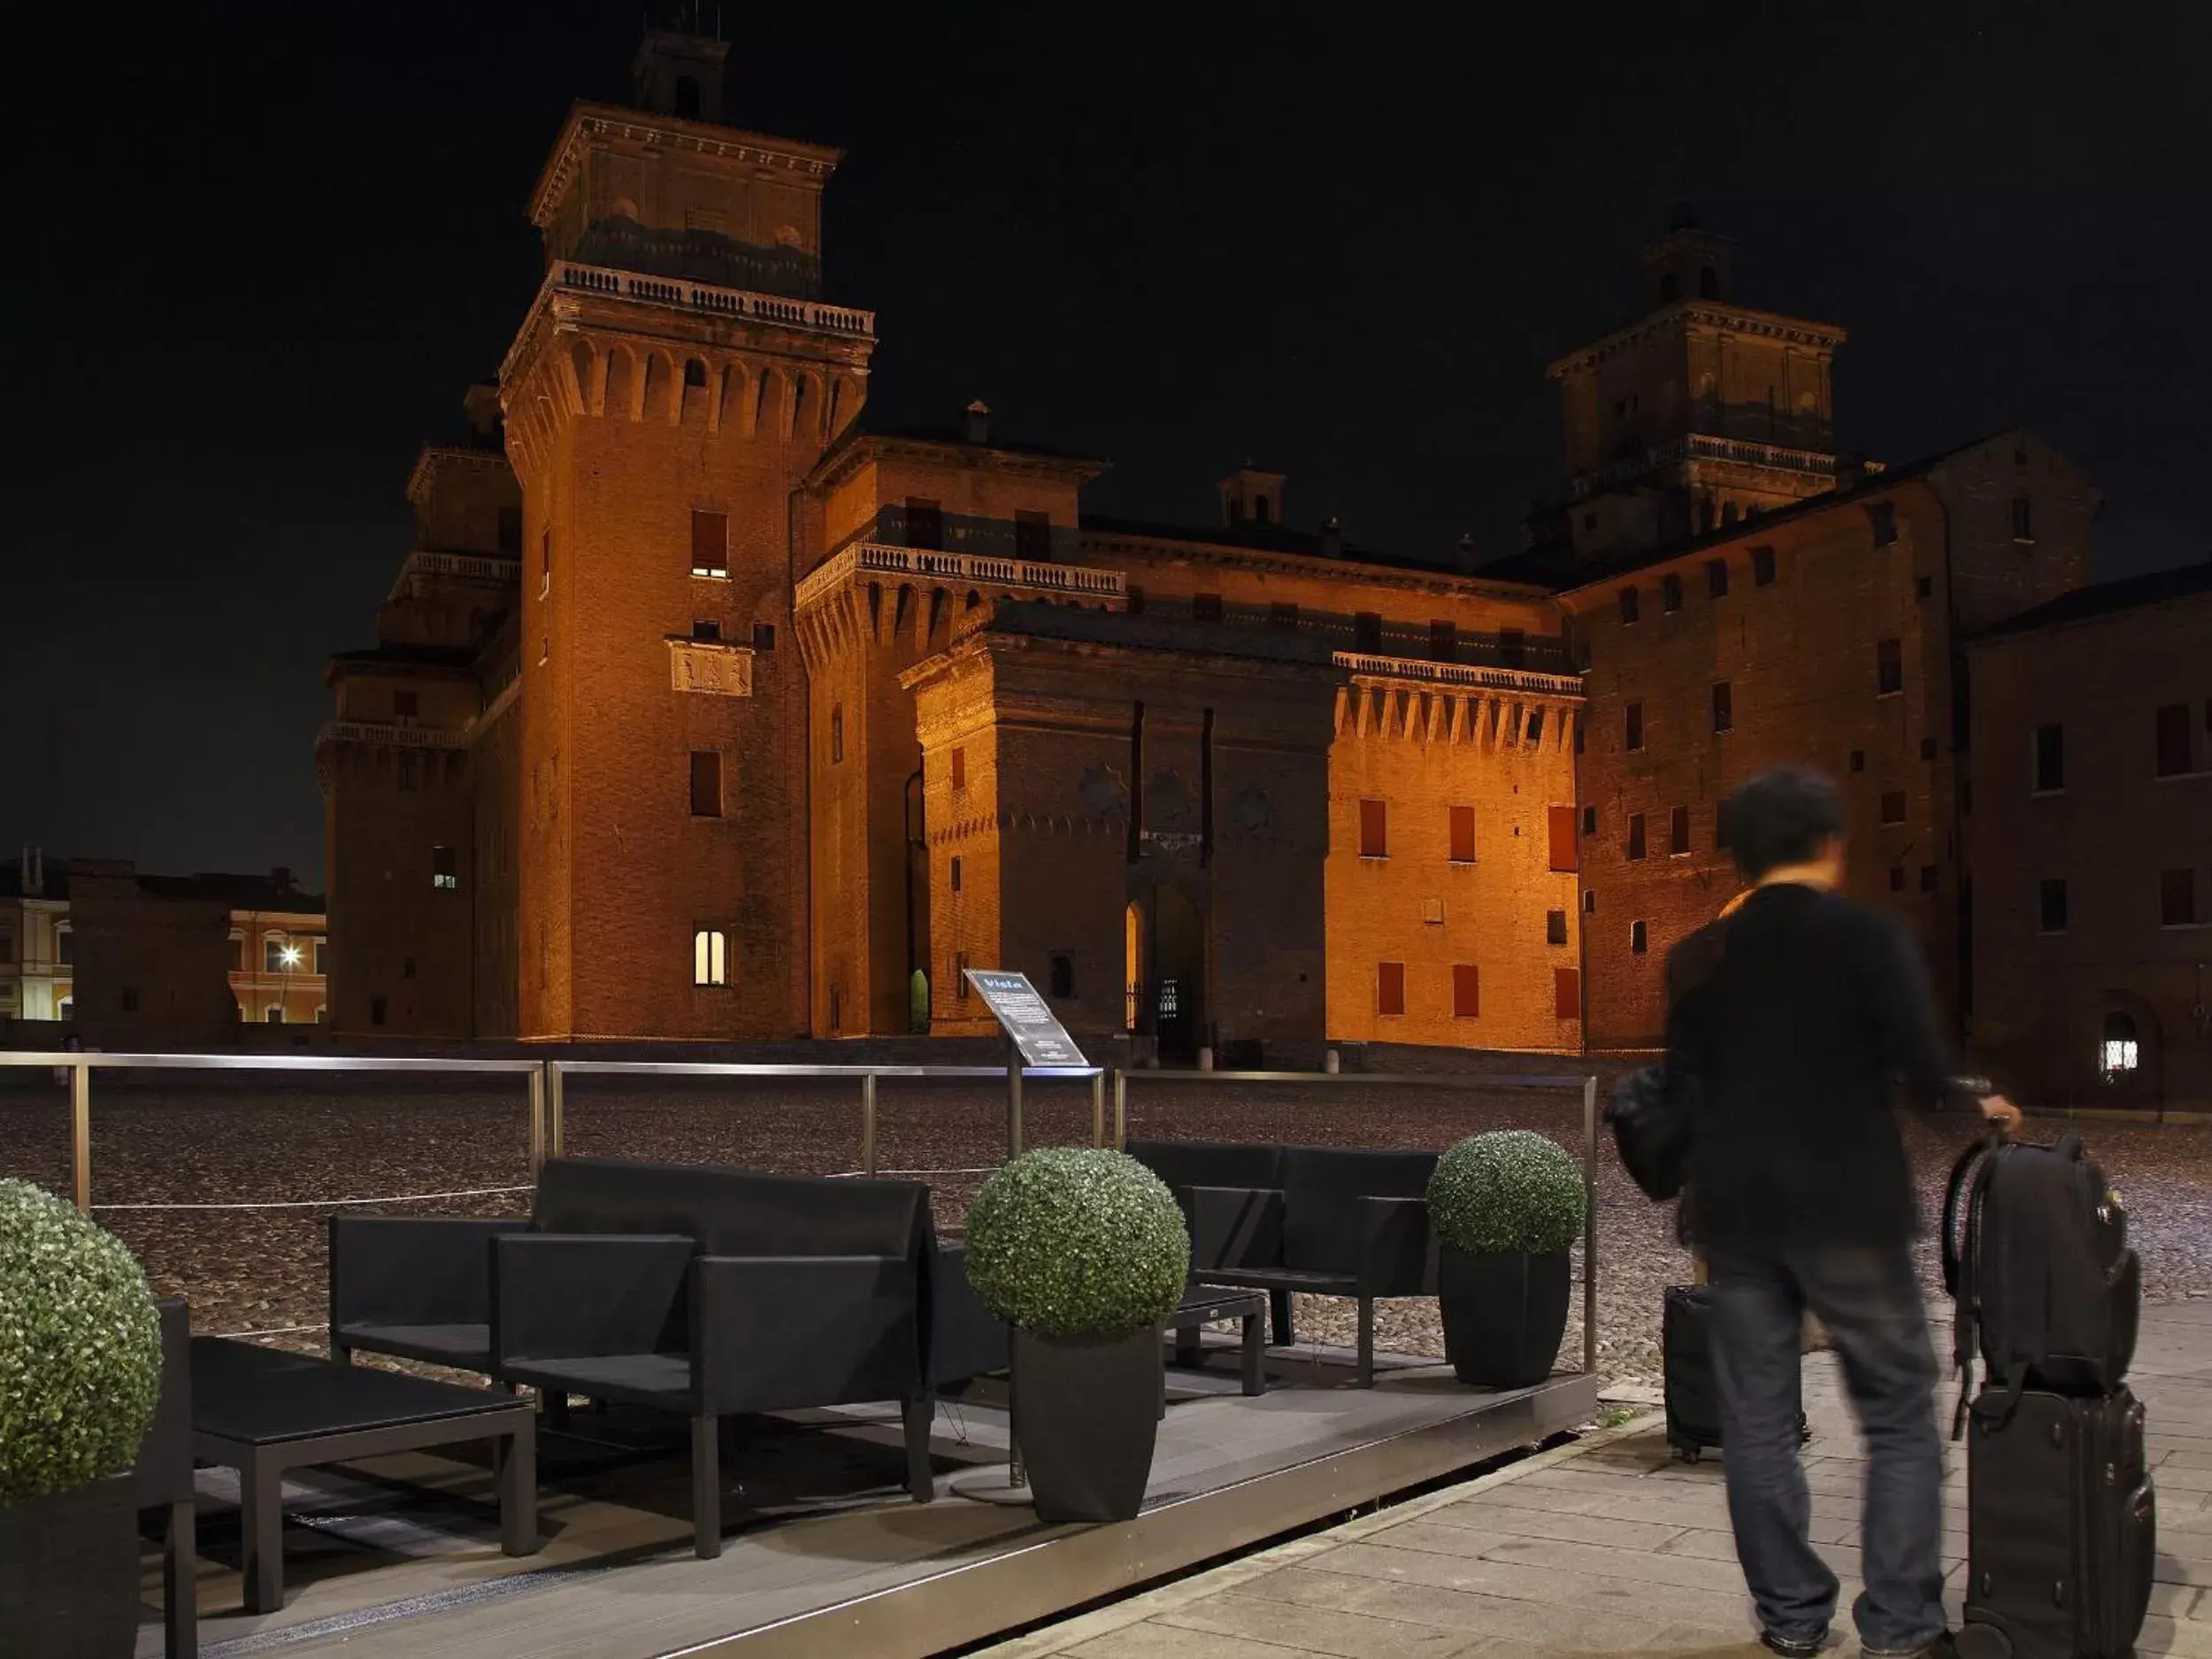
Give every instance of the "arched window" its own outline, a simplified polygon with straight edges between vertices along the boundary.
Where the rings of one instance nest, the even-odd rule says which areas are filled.
[[[281,1004],[273,1003],[266,1008],[265,1014],[265,1024],[278,1025],[284,1023],[284,1010]]]
[[[2101,1058],[2102,1075],[2108,1082],[2116,1082],[2136,1071],[2141,1064],[2138,1028],[2132,1017],[2124,1011],[2115,1010],[2108,1014],[2104,1021]]]
[[[683,381],[686,388],[704,388],[708,384],[707,371],[704,363],[695,357],[685,360]]]

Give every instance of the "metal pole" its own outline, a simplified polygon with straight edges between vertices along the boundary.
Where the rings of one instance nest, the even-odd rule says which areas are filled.
[[[1023,1118],[1023,1057],[1018,1044],[1010,1035],[1006,1044],[1008,1058],[1008,1156],[1010,1160],[1022,1155],[1024,1139]]]
[[[1597,1348],[1597,1307],[1596,1292],[1598,1268],[1597,1202],[1598,1139],[1597,1079],[1594,1074],[1585,1079],[1583,1092],[1584,1143],[1585,1227],[1583,1373],[1587,1377],[1595,1375]]]
[[[1126,1073],[1117,1068],[1113,1080],[1113,1143],[1116,1149],[1125,1149],[1126,1133]]]
[[[1105,1078],[1102,1071],[1091,1079],[1093,1131],[1093,1145],[1094,1148],[1105,1148]]]
[[[74,1202],[82,1213],[90,1213],[91,1179],[89,1133],[89,1061],[80,1058],[73,1063],[70,1076],[72,1117],[73,1177]]]
[[[1010,1490],[1025,1486],[1025,1471],[1018,1436],[1018,1362],[1015,1356],[1019,1352],[1018,1344],[1010,1355],[1008,1379],[1008,1425],[1009,1444],[1008,1484]]]
[[[541,1066],[526,1073],[529,1120],[529,1164],[534,1184],[544,1161],[546,1133],[546,1069]]]
[[[548,1068],[549,1087],[547,1106],[547,1156],[557,1158],[563,1156],[564,1074],[557,1063],[549,1063]]]
[[[873,1072],[863,1076],[861,1096],[861,1164],[864,1175],[872,1179],[876,1175],[878,1164],[877,1144],[877,1078]]]

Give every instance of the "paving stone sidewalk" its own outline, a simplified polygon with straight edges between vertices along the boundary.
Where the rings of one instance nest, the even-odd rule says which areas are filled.
[[[1729,1533],[1718,1461],[1689,1467],[1671,1461],[1657,1418],[1646,1417],[1482,1479],[1287,1544],[989,1650],[992,1659],[1283,1659],[1300,1654],[1347,1659],[1458,1659],[1648,1654],[1730,1659],[1761,1655]],[[2138,1655],[2212,1659],[2212,1302],[2148,1308],[2131,1383],[2146,1404],[2159,1509],[2158,1581]],[[1832,1356],[1808,1356],[1805,1395],[1815,1436],[1807,1451],[1816,1541],[1845,1581],[1844,1607],[1856,1593],[1862,1455]],[[1963,1454],[1954,1448],[1944,1495],[1948,1596],[1955,1620],[1963,1578],[1965,1498]],[[1847,1636],[1829,1650],[1845,1659],[1860,1650]]]

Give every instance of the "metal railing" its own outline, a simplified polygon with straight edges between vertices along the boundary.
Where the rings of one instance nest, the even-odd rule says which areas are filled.
[[[1112,1146],[1120,1149],[1126,1142],[1128,1084],[1133,1077],[1150,1084],[1202,1085],[1215,1084],[1451,1087],[1486,1092],[1520,1090],[1578,1094],[1582,1104],[1582,1176],[1584,1194],[1583,1372],[1595,1375],[1597,1350],[1597,1261],[1598,1080],[1594,1074],[1578,1077],[1548,1075],[1420,1074],[1245,1071],[1240,1071],[1146,1070],[1133,1071],[1116,1070],[1112,1081]]]
[[[81,1212],[91,1210],[91,1073],[96,1070],[276,1071],[280,1071],[517,1075],[525,1078],[529,1110],[531,1167],[534,1177],[544,1154],[544,1062],[534,1059],[460,1059],[279,1054],[106,1053],[67,1050],[47,1052],[0,1051],[0,1067],[42,1067],[67,1071],[71,1102],[73,1196]]]
[[[1027,1067],[981,1065],[753,1064],[710,1062],[641,1062],[549,1059],[545,1062],[544,1156],[563,1156],[565,1078],[580,1076],[684,1077],[733,1079],[852,1080],[859,1085],[859,1173],[871,1179],[878,1173],[877,1093],[881,1079],[948,1080],[1004,1080],[1008,1087],[1007,1144],[1010,1158],[1025,1149],[1021,1087],[1023,1080],[1090,1080],[1094,1147],[1106,1146],[1106,1067]],[[534,1150],[534,1173],[539,1161]]]

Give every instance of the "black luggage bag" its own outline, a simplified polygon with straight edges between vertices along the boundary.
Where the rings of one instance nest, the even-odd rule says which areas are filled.
[[[2014,1398],[1994,1384],[1975,1402],[1969,1430],[1969,1563],[1964,1618],[1956,1640],[1963,1659],[2129,1659],[2148,1608],[2155,1550],[2154,1494],[2146,1466],[2143,1409],[2124,1386],[2094,1396],[2068,1396],[2030,1388]]]
[[[1703,1286],[1667,1286],[1663,1296],[1662,1343],[1667,1440],[1676,1457],[1695,1463],[1706,1450],[1722,1444],[1717,1391],[1711,1363],[1707,1323],[1709,1290]],[[1801,1410],[1797,1419],[1801,1443],[1809,1439],[1809,1427]]]

